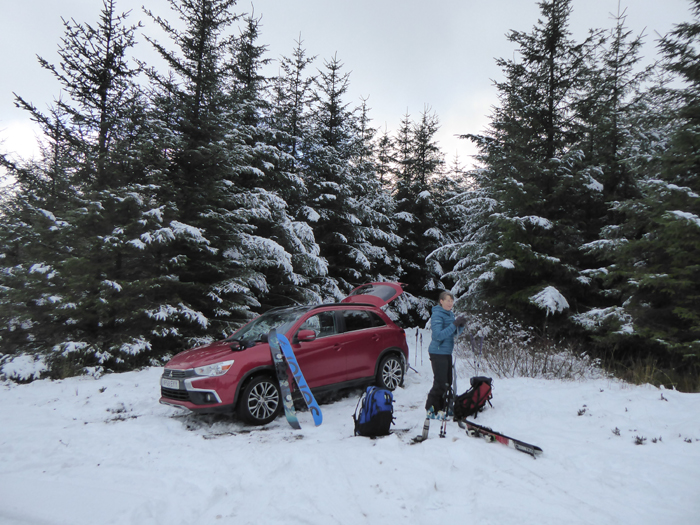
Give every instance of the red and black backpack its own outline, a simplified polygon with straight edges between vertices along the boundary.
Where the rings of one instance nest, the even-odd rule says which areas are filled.
[[[492,406],[490,400],[492,397],[492,379],[488,377],[479,376],[470,378],[471,388],[461,395],[456,397],[454,401],[454,416],[455,420],[463,420],[471,416],[477,417],[478,412],[482,410],[487,402]]]

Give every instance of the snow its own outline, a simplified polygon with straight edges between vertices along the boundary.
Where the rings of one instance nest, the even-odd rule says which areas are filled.
[[[515,268],[515,264],[512,260],[508,259],[504,259],[506,260],[501,260],[495,263],[496,266],[502,267],[506,269],[513,269]]]
[[[191,322],[195,322],[205,329],[208,325],[208,319],[200,312],[192,309],[183,303],[179,303],[177,307],[170,305],[160,305],[157,310],[148,310],[145,312],[148,317],[160,321],[166,321],[172,317],[182,317]]]
[[[394,215],[397,220],[401,220],[410,223],[412,223],[416,221],[414,215],[408,212],[399,212]]]
[[[144,216],[149,217],[154,217],[157,222],[162,223],[163,221],[163,212],[165,207],[164,205],[157,208],[155,208],[143,213]]]
[[[5,360],[0,368],[0,373],[5,376],[15,378],[22,381],[41,377],[42,373],[49,369],[43,359],[39,360],[30,355],[22,354],[11,360]]]
[[[43,215],[49,220],[57,225],[49,229],[54,232],[58,227],[64,227],[70,224],[61,220],[57,220],[54,214],[48,210],[40,209],[36,210]]]
[[[151,344],[146,340],[141,337],[133,339],[128,343],[123,343],[120,347],[120,351],[126,354],[132,355],[136,355],[140,353],[148,350],[151,348]]]
[[[694,214],[677,210],[669,212],[669,215],[673,216],[680,219],[686,220],[690,222],[695,224],[696,226],[700,226],[700,217]]]
[[[306,218],[311,222],[317,222],[321,217],[313,208],[307,207],[302,207],[301,211],[305,214]]]
[[[593,191],[600,192],[604,191],[604,185],[592,177],[588,175],[588,183],[583,185],[587,188]]]
[[[548,286],[543,290],[530,298],[530,302],[547,311],[547,315],[561,312],[564,310],[569,308],[569,304],[563,295],[553,286]]]
[[[430,228],[423,233],[424,237],[426,237],[438,240],[442,240],[444,236],[442,231],[438,228],[434,227]]]
[[[623,333],[632,334],[634,331],[634,324],[631,316],[624,308],[615,306],[602,309],[595,308],[583,313],[572,316],[573,320],[588,330],[594,330],[600,327],[606,322],[610,320],[617,321],[621,327],[616,333]]]
[[[545,218],[536,216],[527,216],[525,217],[520,217],[516,218],[516,220],[536,226],[546,230],[554,228],[552,222]]]
[[[44,274],[48,273],[52,271],[52,267],[47,265],[43,263],[36,263],[31,266],[29,270],[29,273],[39,273]]]
[[[118,283],[114,281],[108,280],[104,280],[103,282],[104,284],[118,292],[122,291],[122,286]]]
[[[416,346],[414,330],[409,335],[411,367],[404,388],[395,391],[396,433],[376,440],[353,436],[352,417],[360,391],[322,405],[324,424],[315,428],[308,412],[299,414],[303,428],[295,432],[282,417],[264,428],[251,428],[229,417],[193,416],[158,403],[160,368],[151,368],[136,372],[22,384],[0,383],[0,522],[4,525],[84,524],[175,525],[212,524],[416,524],[437,523],[619,525],[697,524],[700,507],[700,396],[646,386],[631,386],[612,379],[590,379],[580,382],[523,378],[495,379],[493,405],[477,417],[477,422],[544,448],[538,460],[496,443],[468,437],[455,423],[449,423],[447,439],[440,439],[435,421],[425,444],[408,445],[422,428],[424,401],[432,379],[427,352],[428,332]],[[469,373],[460,361],[458,375],[463,392]]]
[[[491,271],[488,271],[481,274],[477,277],[477,281],[491,281],[495,279],[495,273]]]

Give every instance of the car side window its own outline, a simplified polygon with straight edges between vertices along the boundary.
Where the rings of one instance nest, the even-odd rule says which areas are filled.
[[[384,326],[387,324],[386,323],[380,316],[373,312],[369,312],[369,314],[372,318],[374,327],[379,327]]]
[[[373,327],[372,319],[367,311],[359,310],[344,310],[343,315],[345,323],[345,328],[346,332],[365,329]]]
[[[300,330],[315,330],[317,338],[327,337],[328,336],[337,334],[337,330],[335,324],[335,317],[333,312],[320,312],[312,316],[305,321],[300,328]]]

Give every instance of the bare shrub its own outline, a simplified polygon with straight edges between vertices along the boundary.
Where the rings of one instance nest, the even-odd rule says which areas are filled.
[[[572,380],[603,376],[598,359],[592,359],[575,344],[558,342],[536,335],[535,328],[526,328],[503,313],[494,313],[489,315],[471,315],[464,334],[456,341],[455,352],[458,358],[460,375],[480,375],[487,374],[502,378],[523,377]],[[480,343],[483,336],[483,347]]]

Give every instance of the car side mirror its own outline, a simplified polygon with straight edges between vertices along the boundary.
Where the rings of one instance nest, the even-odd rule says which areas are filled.
[[[316,333],[314,330],[310,330],[304,329],[306,330],[301,330],[298,332],[296,337],[297,341],[302,342],[310,342],[315,340],[316,338]]]

